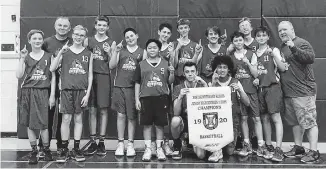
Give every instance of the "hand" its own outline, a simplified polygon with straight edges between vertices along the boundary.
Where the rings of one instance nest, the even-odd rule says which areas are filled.
[[[221,40],[224,41],[227,39],[227,33],[225,28],[224,30],[224,34],[220,36]]]
[[[103,48],[106,53],[110,53],[111,51],[111,46],[109,44],[105,43],[104,42]]]
[[[215,81],[217,81],[219,77],[219,76],[214,70],[212,77],[212,82]]]
[[[118,45],[117,43],[115,50],[116,52],[120,52],[123,47],[122,43],[123,43],[124,40],[122,40]]]
[[[184,58],[180,58],[179,61],[179,63],[185,63],[189,60],[185,58]]]
[[[86,107],[88,104],[89,95],[85,95],[82,99],[81,103],[81,107]]]
[[[141,109],[141,104],[139,99],[135,99],[135,104],[137,105],[135,105],[137,110],[140,111]]]
[[[19,57],[20,55],[20,59],[25,59],[28,54],[28,50],[26,48],[26,44],[23,49],[21,51]]]
[[[294,43],[290,37],[288,35],[288,40],[289,41],[285,42],[285,46],[286,45],[291,48],[294,47]]]
[[[168,68],[168,69],[170,73],[170,74],[174,74],[175,70],[173,66],[171,64]]]
[[[247,64],[251,64],[250,63],[247,57],[244,55],[244,57],[242,59],[243,62]]]
[[[180,90],[179,98],[181,99],[189,92],[189,88],[184,88]]]
[[[228,46],[227,50],[229,53],[233,52],[235,49],[235,47],[233,43],[232,43]]]
[[[200,76],[196,76],[195,79],[195,81],[200,82],[204,81]]]
[[[266,50],[267,55],[268,54],[272,54],[273,51],[269,46]]]
[[[210,87],[212,87],[212,82],[209,82],[208,85]]]
[[[285,70],[288,70],[289,67],[291,65],[286,62],[285,63]]]
[[[54,96],[50,96],[49,99],[49,106],[51,110],[54,106],[55,104],[55,97]]]
[[[69,39],[61,49],[62,52],[66,52],[68,50],[69,46],[68,47]]]
[[[178,42],[176,49],[178,49],[178,50],[182,47],[186,45],[186,44],[181,42],[181,40],[177,40]]]
[[[203,49],[203,46],[201,44],[201,39],[200,39],[198,44],[196,44],[195,51],[195,53],[199,54]]]
[[[174,48],[174,43],[172,42],[170,42],[168,48],[169,53],[171,54],[173,52]]]
[[[259,86],[259,79],[257,77],[253,82],[254,87],[255,86]]]
[[[240,89],[240,88],[238,84],[239,83],[233,83],[229,86],[232,87],[235,91],[239,91]]]

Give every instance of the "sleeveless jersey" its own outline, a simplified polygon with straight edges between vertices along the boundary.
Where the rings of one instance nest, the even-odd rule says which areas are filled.
[[[87,49],[85,48],[81,53],[77,54],[73,53],[70,49],[68,51],[64,53],[62,57],[61,70],[61,77],[60,75],[61,83],[61,89],[63,90],[67,89],[78,90],[86,90],[88,86],[89,60],[90,62],[91,52]]]
[[[233,114],[237,114],[240,113],[240,103],[237,92],[231,87],[231,96],[232,108],[232,112]],[[234,83],[238,83],[239,81],[237,79],[233,78],[232,77],[228,85],[226,86],[229,86]],[[214,86],[215,87],[219,87],[222,86],[218,83],[215,83]]]
[[[144,60],[139,63],[140,65],[141,78],[140,85],[140,97],[154,96],[169,95],[168,79],[169,77],[168,64],[169,64],[166,60],[162,59],[160,59],[156,66],[152,66],[148,61],[149,60]]]
[[[259,80],[259,87],[267,87],[271,85],[279,82],[279,75],[274,61],[273,56],[265,51],[260,57],[257,54],[257,62],[258,64],[257,69],[262,72],[262,74],[258,76]],[[272,49],[274,49],[273,47]]]
[[[247,48],[253,51],[251,52],[256,52],[259,46],[258,42],[254,39],[251,44],[247,46],[247,45],[245,46],[249,47]]]
[[[211,65],[212,60],[216,57],[225,55],[226,54],[226,50],[225,46],[221,45],[220,49],[215,53],[212,52],[208,46],[209,45],[205,45],[203,49],[202,57],[199,63],[199,67],[198,67],[200,74],[201,75],[205,77],[210,77],[213,73],[213,71]]]
[[[162,51],[161,49],[159,52],[159,54],[161,57],[162,58],[169,62],[170,60],[171,55],[170,54],[168,48],[167,46],[167,48]]]
[[[51,64],[51,58],[52,54],[50,53],[44,52],[44,54],[39,61],[35,60],[29,55],[26,57],[25,62],[25,73],[26,75],[21,85],[22,88],[50,88],[51,84],[52,73],[51,73],[49,69]]]
[[[116,70],[114,81],[114,86],[119,87],[134,87],[134,85],[133,78],[135,73],[136,67],[143,58],[143,54],[144,50],[139,47],[138,47],[136,51],[132,53],[128,51],[129,50],[125,47],[120,51],[118,64]]]
[[[181,58],[192,59],[195,53],[195,51],[196,43],[192,41],[191,41],[185,46],[183,46],[180,48],[178,58],[180,59]],[[180,60],[179,60],[175,73],[176,76],[183,76],[183,69],[184,63],[181,63]],[[179,42],[176,42],[176,46],[178,43]]]
[[[109,63],[109,59],[110,61],[109,55],[104,51],[104,47],[109,46],[111,46],[113,41],[109,38],[101,42],[98,41],[94,38],[96,37],[90,37],[88,40],[88,49],[94,53],[95,55],[93,61],[93,69],[94,73],[106,74],[110,74]]]
[[[247,64],[242,61],[243,60],[239,60],[234,56],[234,52],[231,56],[232,61],[233,61],[236,74],[237,75],[235,77],[239,80],[243,87],[245,92],[248,93],[257,93],[257,89],[256,88],[253,84],[254,77],[253,77]],[[252,51],[248,50],[247,51],[245,55],[249,61],[251,61],[253,53]]]

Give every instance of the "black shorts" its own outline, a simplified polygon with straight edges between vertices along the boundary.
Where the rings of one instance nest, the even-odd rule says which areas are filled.
[[[250,105],[248,106],[244,106],[246,105],[241,104],[241,115],[243,116],[247,116],[251,115],[251,117],[260,117],[259,104],[258,94],[256,93],[246,93],[250,101]]]
[[[102,74],[94,73],[93,76],[93,80],[91,94],[89,100],[90,105],[91,107],[102,108],[109,108],[111,104],[111,92],[110,87],[111,83],[110,80],[110,76],[106,74]]]
[[[60,100],[60,113],[67,114],[77,114],[82,112],[88,108],[88,106],[84,107],[81,107],[81,102],[83,98],[86,94],[86,90],[63,90],[61,91]]]
[[[280,113],[282,105],[283,99],[282,93],[281,86],[278,82],[277,84],[273,84],[267,87],[259,88],[259,93],[258,93],[260,109],[261,114],[265,114],[267,113],[269,114]]]
[[[131,120],[133,120],[137,118],[137,114],[135,106],[135,91],[133,87],[127,88],[118,87],[114,87],[113,90],[112,105],[112,109],[116,111],[119,113],[127,115],[127,118]]]
[[[26,88],[25,88],[21,88],[21,100],[19,106],[20,110],[19,111],[19,124],[23,125],[31,129],[39,129],[43,130],[48,128],[49,100],[49,89]]]
[[[168,125],[168,120],[169,102],[168,95],[164,95],[160,96],[151,96],[140,98],[141,105],[140,118],[140,125],[152,125],[163,126]]]

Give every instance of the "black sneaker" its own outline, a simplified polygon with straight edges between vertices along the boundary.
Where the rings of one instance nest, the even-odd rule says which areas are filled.
[[[82,152],[79,148],[77,149],[73,148],[71,152],[71,158],[77,161],[78,162],[80,162],[85,161],[85,157]]]
[[[253,136],[251,140],[252,147],[253,151],[256,151],[258,148],[258,140],[257,136]]]
[[[252,145],[250,143],[246,143],[244,140],[243,145],[243,147],[241,151],[237,153],[239,154],[237,155],[244,156],[249,156],[247,155],[252,154],[253,150],[252,152]]]
[[[106,151],[104,143],[102,143],[100,142],[97,147],[97,155],[101,156],[105,156],[106,155]]]
[[[266,147],[269,152],[273,153],[275,150],[276,149],[272,146],[274,145],[267,145],[266,143]]]
[[[284,152],[284,156],[290,158],[298,157],[302,156],[301,157],[305,154],[305,150],[302,146],[294,145],[290,151],[285,153]]]
[[[44,156],[45,154],[44,159],[46,161],[53,161],[53,157],[51,153],[51,149],[50,151],[49,147],[45,147],[44,150]]]
[[[318,150],[317,151],[311,150],[309,150],[301,159],[300,161],[306,163],[314,163],[318,162],[320,158],[320,154]]]
[[[39,148],[38,157],[40,158],[44,158],[45,157],[44,148],[45,147],[41,146]]]
[[[91,144],[88,148],[84,153],[86,156],[90,156],[95,154],[98,148],[98,147],[95,141],[92,143]]]
[[[235,150],[238,152],[240,152],[243,147],[243,143],[244,141],[242,137],[240,136],[237,137],[237,138]]]
[[[280,147],[276,147],[272,158],[271,160],[274,161],[279,162],[283,161],[284,157],[283,152]]]
[[[58,151],[58,153],[56,161],[57,162],[63,163],[67,161],[69,157],[69,155],[68,150],[69,152],[68,148],[60,148]]]
[[[172,154],[172,159],[177,160],[181,160],[182,158],[182,147],[181,149],[177,148],[174,148],[174,150]]]
[[[33,149],[30,155],[29,160],[29,164],[37,164],[38,162],[38,156],[37,158],[38,154],[38,151],[36,147],[35,149]]]

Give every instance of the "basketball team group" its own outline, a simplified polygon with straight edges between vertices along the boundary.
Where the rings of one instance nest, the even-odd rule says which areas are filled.
[[[318,141],[318,131],[316,105],[317,86],[314,78],[313,65],[315,58],[314,50],[308,41],[297,36],[291,21],[282,21],[275,28],[282,43],[280,48],[270,46],[271,32],[265,25],[253,28],[249,18],[242,18],[238,23],[238,28],[230,36],[230,44],[226,44],[227,34],[217,26],[209,27],[201,33],[205,34],[208,44],[202,44],[200,39],[197,43],[188,38],[192,23],[186,19],[178,19],[176,29],[166,22],[159,25],[157,32],[158,38],[148,39],[144,47],[138,45],[138,32],[133,28],[128,28],[121,32],[113,32],[121,35],[123,40],[117,42],[108,36],[110,21],[107,16],[98,16],[94,23],[95,33],[90,36],[85,26],[79,25],[72,28],[68,17],[58,17],[54,23],[55,35],[46,38],[41,30],[32,29],[27,35],[28,45],[21,50],[16,75],[21,81],[21,89],[19,107],[19,124],[26,126],[29,140],[32,150],[29,157],[29,164],[36,164],[41,157],[48,162],[53,160],[64,163],[70,158],[78,162],[86,160],[85,156],[106,156],[105,139],[109,113],[116,113],[118,141],[114,156],[136,157],[134,142],[136,126],[141,125],[143,129],[143,137],[145,148],[142,154],[142,160],[148,162],[155,157],[159,161],[165,161],[168,157],[180,161],[185,151],[194,152],[199,159],[217,163],[224,156],[248,156],[252,154],[274,161],[281,162],[286,158],[295,158],[304,163],[313,163],[321,158],[317,147]],[[189,88],[210,87],[218,87],[228,85],[231,89],[232,113],[234,141],[218,151],[210,152],[189,144],[189,134],[187,108],[187,95]],[[283,122],[292,128],[294,144],[288,153],[282,151],[283,129]],[[89,125],[90,144],[85,150],[81,150],[80,142],[84,125]],[[57,157],[53,157],[50,148],[52,132],[56,128]],[[309,147],[303,147],[302,142],[305,131],[309,142]],[[74,138],[72,150],[68,149],[70,134]],[[178,32],[178,38],[174,41],[170,39],[171,34]],[[84,123],[83,112],[87,113],[89,124]],[[275,132],[275,143],[272,144],[272,132]],[[129,138],[124,138],[126,129],[126,134]]]

